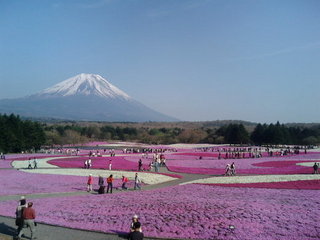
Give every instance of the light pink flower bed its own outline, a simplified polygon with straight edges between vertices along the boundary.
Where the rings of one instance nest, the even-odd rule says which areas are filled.
[[[144,233],[148,237],[159,237],[174,238],[234,240],[234,239],[257,240],[302,240],[320,239],[320,233],[318,224],[320,209],[320,191],[314,190],[289,190],[234,188],[224,188],[193,184],[146,191],[134,191],[105,195],[93,195],[39,199],[33,199],[34,207],[37,212],[37,221],[62,226],[113,233],[128,232],[132,214],[139,214]],[[0,214],[13,217],[16,201],[1,202]],[[234,226],[233,231],[229,226]]]
[[[63,175],[43,174],[29,173],[16,170],[0,170],[0,182],[2,183],[2,187],[0,189],[0,195],[14,195],[19,194],[26,195],[24,194],[44,193],[67,192],[85,191],[86,189],[87,177],[75,176],[67,175]],[[121,187],[121,180],[115,178],[114,187]],[[98,189],[98,178],[94,178],[94,189]],[[129,187],[133,187],[133,183],[131,180],[128,185]]]
[[[13,161],[9,160],[0,160],[0,168],[12,168],[11,162]]]
[[[222,175],[225,173],[225,169],[226,165],[235,162],[237,174],[294,174],[298,173],[305,174],[312,173],[313,171],[312,167],[308,167],[296,165],[296,163],[307,162],[315,162],[320,161],[320,153],[313,153],[309,154],[304,154],[281,157],[263,158],[230,159],[205,159],[191,158],[194,156],[182,155],[175,155],[173,159],[172,155],[167,157],[169,160],[165,163],[170,171],[179,172],[201,174],[209,174]]]

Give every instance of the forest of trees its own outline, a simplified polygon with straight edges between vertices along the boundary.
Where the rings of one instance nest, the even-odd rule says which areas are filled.
[[[8,116],[6,115],[0,115],[0,152],[6,153],[10,152],[15,153],[17,152],[38,150],[46,143],[46,139],[44,130],[40,123],[27,120],[21,120],[19,116],[16,116],[12,114]]]
[[[311,127],[287,126],[278,122],[275,124],[257,124],[254,128],[251,126],[246,126],[241,123],[231,123],[218,127],[209,127],[201,126],[197,128],[192,128],[176,127],[165,127],[160,122],[157,127],[135,126],[132,124],[118,126],[110,124],[101,124],[93,123],[82,126],[76,123],[64,125],[59,124],[55,125],[46,126],[45,129],[48,145],[63,144],[73,144],[95,140],[101,140],[108,141],[112,140],[121,141],[135,141],[144,143],[157,144],[189,143],[234,144],[252,144],[256,145],[275,144],[315,145],[320,143],[320,124]]]
[[[285,125],[278,122],[275,124],[256,124],[232,121],[224,125],[220,122],[216,125],[205,122],[200,122],[190,123],[186,122],[176,123],[114,123],[92,122],[74,122],[52,123],[42,123],[29,120],[21,120],[19,116],[11,115],[0,115],[0,151],[5,153],[37,150],[44,146],[49,146],[69,144],[79,144],[91,141],[134,141],[143,143],[154,144],[190,143],[231,144],[250,144],[254,145],[281,144],[310,145],[315,145],[320,144],[320,124],[304,125]]]

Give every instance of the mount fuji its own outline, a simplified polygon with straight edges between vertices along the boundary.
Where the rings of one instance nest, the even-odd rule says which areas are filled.
[[[48,118],[67,120],[90,121],[130,122],[161,121],[177,121],[177,119],[155,111],[134,99],[99,75],[93,74],[86,74],[82,73],[59,83],[49,88],[43,90],[38,93],[23,98],[9,99],[4,99],[0,100],[0,113],[12,114],[10,113],[18,114],[25,117]]]

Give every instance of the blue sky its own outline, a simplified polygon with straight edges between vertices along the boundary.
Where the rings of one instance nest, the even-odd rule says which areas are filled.
[[[277,122],[320,122],[320,1],[315,0],[170,0],[29,0],[0,0],[0,98],[14,98],[30,95],[80,73],[98,73],[137,100],[156,110],[182,120],[195,121],[235,119],[266,123]]]

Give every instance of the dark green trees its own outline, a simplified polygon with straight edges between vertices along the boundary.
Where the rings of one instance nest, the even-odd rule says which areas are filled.
[[[5,153],[12,152],[18,152],[30,150],[35,149],[33,150],[38,150],[45,142],[45,134],[40,124],[39,123],[26,120],[21,120],[19,116],[16,116],[12,114],[8,116],[6,115],[0,115],[0,151]]]
[[[243,124],[229,124],[218,129],[216,133],[219,135],[224,137],[224,142],[230,144],[245,144],[249,143],[249,134],[247,130],[245,128]]]
[[[275,124],[262,124],[264,125],[258,124],[255,128],[251,135],[251,141],[255,144],[259,145],[266,144],[284,144],[307,145],[314,145],[320,142],[320,126],[315,126],[310,128],[294,127],[288,127],[278,122]]]

